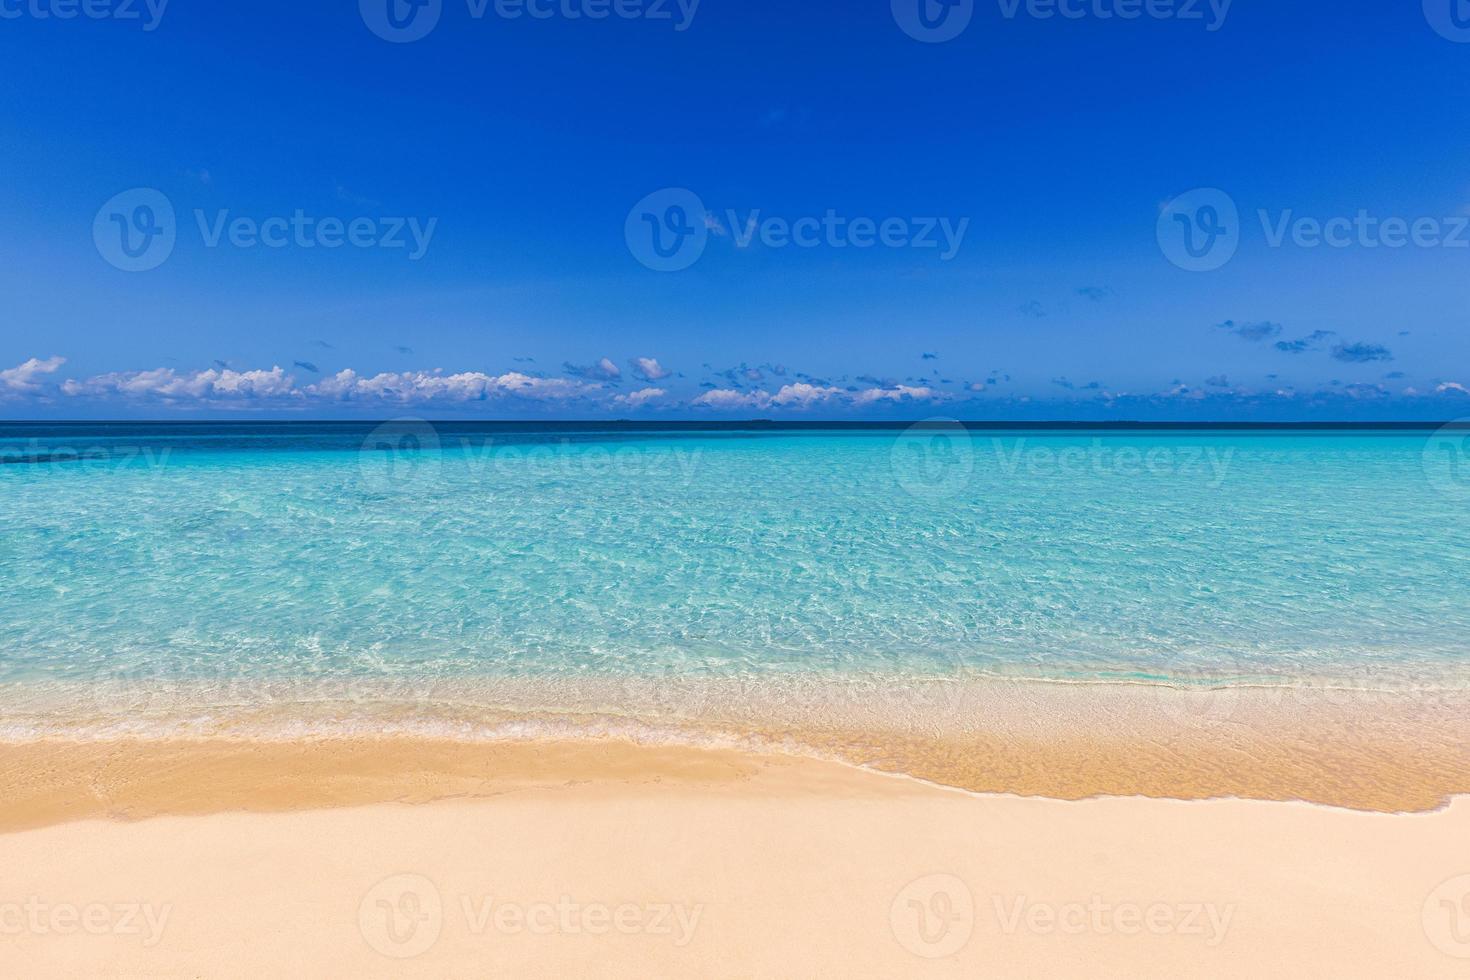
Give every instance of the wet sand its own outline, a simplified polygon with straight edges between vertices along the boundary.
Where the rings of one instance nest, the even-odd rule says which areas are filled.
[[[32,710],[50,729],[16,738],[13,708],[9,737],[0,739],[0,830],[99,816],[288,809],[487,795],[534,783],[546,772],[604,773],[629,743],[679,770],[690,762],[682,747],[837,761],[971,791],[1074,800],[1100,796],[1139,796],[1179,800],[1225,798],[1302,801],[1381,812],[1431,811],[1470,789],[1470,692],[1262,687],[1185,689],[1139,684],[982,683],[892,690],[876,686],[607,688],[593,683],[555,685],[556,713],[533,707],[552,701],[546,688],[524,683],[408,701],[347,699],[335,691],[266,699],[257,691],[228,704],[200,708],[200,692],[150,693],[134,706],[119,697],[120,713],[67,720],[60,710]]]

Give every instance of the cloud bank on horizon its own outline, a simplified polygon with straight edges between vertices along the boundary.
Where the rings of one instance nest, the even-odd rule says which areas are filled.
[[[410,411],[484,417],[747,417],[874,418],[950,416],[973,418],[1137,418],[1150,420],[1258,417],[1268,419],[1305,417],[1447,419],[1470,414],[1470,387],[1456,379],[1436,379],[1423,384],[1406,383],[1403,372],[1389,372],[1382,381],[1340,381],[1302,390],[1283,384],[1237,385],[1222,373],[1193,384],[1177,380],[1153,392],[1117,390],[1099,382],[1052,378],[1048,383],[1067,397],[1030,395],[1013,389],[1010,374],[992,370],[984,380],[861,377],[826,379],[795,371],[798,380],[784,380],[785,367],[705,369],[706,379],[695,384],[648,355],[628,359],[637,387],[623,391],[624,372],[610,356],[585,367],[567,363],[559,376],[520,370],[414,370],[365,373],[347,367],[325,374],[314,365],[294,364],[301,374],[282,367],[239,369],[223,364],[189,371],[169,367],[69,376],[64,355],[31,358],[0,372],[0,416],[16,419],[113,416],[182,417],[225,413],[291,417],[374,416]],[[1351,363],[1391,359],[1385,347],[1358,343],[1333,347],[1331,356]],[[1240,335],[1254,341],[1279,334],[1249,325]]]

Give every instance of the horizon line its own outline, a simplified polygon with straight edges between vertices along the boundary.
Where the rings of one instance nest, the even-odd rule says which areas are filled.
[[[1445,428],[1470,429],[1470,419],[1421,420],[1253,421],[1208,420],[1197,421],[1097,420],[1073,419],[1035,420],[925,418],[912,420],[714,419],[435,419],[418,416],[404,415],[379,418],[207,419],[0,419],[0,427],[169,426],[210,426],[223,427],[264,426],[297,427],[316,425],[339,426],[375,426],[398,422],[415,422],[435,426],[466,426],[593,427],[653,430],[664,428],[695,430],[782,429],[798,430],[849,429],[899,430],[913,428],[943,429],[958,425],[968,429],[1055,429],[1180,430],[1203,429],[1226,430],[1435,430]]]

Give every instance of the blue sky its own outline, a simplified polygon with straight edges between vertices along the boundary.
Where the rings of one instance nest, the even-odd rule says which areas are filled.
[[[592,19],[600,0],[527,0],[548,17],[510,16],[524,0],[444,0],[424,37],[390,43],[386,0],[316,5],[92,0],[101,16],[60,17],[68,0],[0,0],[6,97],[0,101],[0,415],[7,418],[237,416],[992,418],[1433,419],[1470,416],[1470,34],[1426,4],[1138,1],[1086,0],[1048,18],[1046,0],[970,0],[947,15],[970,20],[948,41],[910,37],[920,0],[871,3],[619,0],[624,15]],[[649,250],[655,227],[681,246],[670,261]],[[118,249],[128,225],[139,260]]]

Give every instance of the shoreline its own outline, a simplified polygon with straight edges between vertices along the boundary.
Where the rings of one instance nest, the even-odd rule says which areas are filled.
[[[872,683],[776,685],[515,680],[480,689],[442,685],[425,691],[322,688],[265,704],[264,691],[209,706],[201,690],[153,687],[95,691],[94,714],[68,718],[47,702],[31,704],[29,716],[13,700],[0,720],[0,798],[26,802],[37,813],[69,813],[64,801],[92,801],[88,814],[106,813],[109,786],[126,785],[132,801],[151,813],[171,813],[166,787],[149,785],[158,772],[190,770],[197,786],[231,785],[225,760],[249,760],[261,788],[330,783],[342,773],[357,773],[351,804],[396,800],[404,790],[494,795],[497,780],[523,778],[525,753],[550,752],[588,773],[599,753],[637,749],[674,756],[709,752],[834,762],[975,793],[1071,800],[1105,797],[1291,800],[1376,812],[1422,812],[1442,808],[1455,795],[1470,794],[1470,751],[1462,737],[1470,712],[1470,690],[1423,691],[1241,686],[1181,687],[1150,683],[944,682],[886,688]],[[0,810],[0,829],[17,825],[15,802]],[[423,700],[384,700],[383,694],[416,695]],[[47,728],[27,729],[27,718],[44,718]]]

